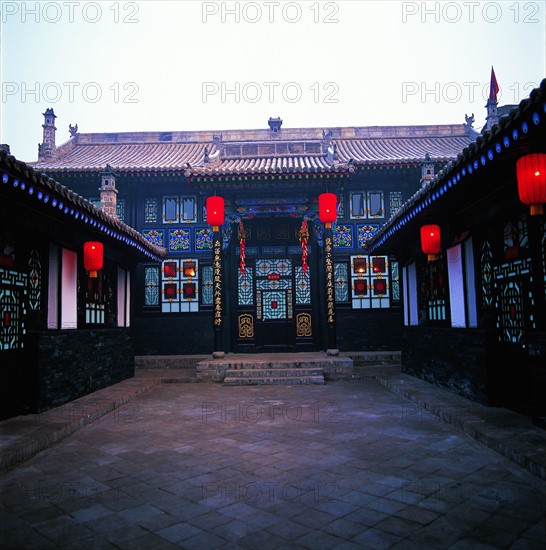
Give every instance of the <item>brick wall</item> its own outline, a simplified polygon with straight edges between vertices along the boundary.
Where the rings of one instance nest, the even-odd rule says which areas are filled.
[[[488,345],[485,331],[476,329],[461,329],[428,327],[405,327],[403,331],[402,362],[402,371],[437,385],[445,387],[456,393],[478,402],[488,403],[487,354]]]
[[[134,375],[134,352],[132,338],[128,329],[102,329],[100,330],[81,330],[36,332],[30,335],[34,352],[33,362],[36,376],[35,400],[36,413],[65,403],[131,377]]]
[[[135,347],[135,355],[187,355],[212,353],[214,346],[214,336],[212,326],[212,312],[187,316],[139,317],[134,319],[132,325]],[[223,340],[227,346],[228,341],[227,325],[223,328]]]

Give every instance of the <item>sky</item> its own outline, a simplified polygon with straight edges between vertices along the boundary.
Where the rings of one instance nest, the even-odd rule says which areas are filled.
[[[13,155],[26,162],[36,161],[45,109],[55,109],[58,146],[69,139],[69,125],[77,125],[80,133],[105,132],[213,130],[266,128],[269,117],[282,117],[284,127],[319,127],[442,124],[464,124],[466,115],[475,114],[474,128],[480,131],[484,124],[492,66],[500,88],[499,105],[520,103],[546,76],[546,0],[403,2],[395,0],[317,0],[225,1],[72,1],[0,1],[0,143],[9,144]]]

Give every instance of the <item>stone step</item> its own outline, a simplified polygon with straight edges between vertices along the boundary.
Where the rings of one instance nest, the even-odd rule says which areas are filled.
[[[264,377],[265,378],[281,377],[286,378],[293,378],[315,376],[324,376],[324,372],[322,368],[318,368],[244,368],[228,369],[225,374],[225,378],[241,377],[256,378]]]
[[[317,375],[315,376],[300,376],[296,377],[280,376],[270,377],[266,376],[256,377],[234,376],[226,377],[223,382],[223,385],[228,386],[253,385],[300,385],[323,384],[325,383],[323,375]]]

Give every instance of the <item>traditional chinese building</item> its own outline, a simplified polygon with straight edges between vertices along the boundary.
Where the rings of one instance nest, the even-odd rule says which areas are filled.
[[[117,219],[111,209],[115,194],[110,176],[105,175],[102,181],[102,209],[95,206],[64,186],[9,154],[9,148],[4,145],[0,147],[0,348],[0,419],[31,412],[36,413],[64,403],[134,375],[134,351],[130,325],[134,315],[132,275],[137,263],[143,261],[160,266],[166,251],[152,244],[136,231]]]
[[[396,214],[382,226],[369,242],[368,253],[393,255],[399,260],[403,302],[402,362],[404,371],[479,401],[520,411],[544,423],[546,412],[546,224],[543,211],[546,200],[546,79],[508,115],[498,119],[452,161],[406,201]],[[496,103],[496,91],[493,87],[489,103]]]
[[[115,186],[117,215],[152,244],[168,250],[162,264],[141,262],[135,274],[135,316],[133,327],[137,355],[210,353],[218,347],[225,352],[286,351],[384,349],[399,349],[402,317],[399,265],[395,256],[366,254],[365,245],[415,192],[478,137],[471,123],[446,125],[322,128],[285,128],[280,118],[270,118],[263,130],[181,131],[85,134],[71,127],[69,140],[57,147],[54,112],[49,108],[44,115],[44,137],[35,166],[97,205],[105,177]],[[325,192],[337,195],[337,217],[331,228],[331,259],[325,258],[324,225],[319,219],[318,198]],[[221,249],[213,256],[213,229],[207,222],[205,204],[210,195],[224,198],[225,218],[221,228]],[[330,262],[331,274],[326,276],[325,259]]]

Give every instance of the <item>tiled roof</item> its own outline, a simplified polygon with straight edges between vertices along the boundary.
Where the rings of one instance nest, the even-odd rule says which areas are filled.
[[[27,201],[35,205],[40,205],[51,215],[64,215],[68,223],[84,224],[86,232],[99,232],[107,236],[120,241],[120,245],[135,249],[138,254],[157,261],[161,260],[166,254],[166,250],[152,244],[137,231],[114,217],[110,216],[76,193],[57,182],[52,178],[10,155],[6,150],[0,150],[0,189],[2,193],[14,193],[18,201]]]
[[[543,79],[539,87],[533,90],[527,99],[522,100],[517,108],[513,109],[488,131],[477,138],[475,142],[461,150],[455,159],[447,164],[434,178],[407,200],[397,212],[380,229],[368,243],[369,253],[384,250],[393,241],[392,237],[409,231],[429,216],[429,212],[435,209],[440,213],[452,210],[454,193],[468,185],[469,180],[492,164],[512,159],[515,166],[515,160],[523,151],[527,152],[536,150],[546,152],[546,79]],[[474,202],[480,193],[486,194],[492,191],[482,180],[481,185],[472,187]]]
[[[78,134],[56,149],[56,158],[29,163],[37,169],[50,173],[63,172],[101,171],[108,164],[117,172],[162,172],[183,171],[188,177],[251,174],[351,172],[362,166],[378,164],[405,164],[420,163],[427,153],[436,161],[447,162],[475,139],[478,133],[464,124],[456,125],[351,127],[324,129],[317,128],[286,128],[274,134],[269,130],[233,130],[218,132],[205,131],[185,132],[151,132],[96,134]]]

